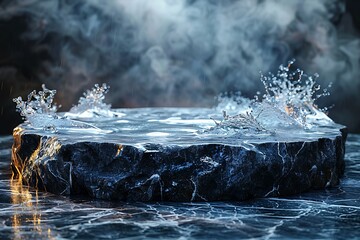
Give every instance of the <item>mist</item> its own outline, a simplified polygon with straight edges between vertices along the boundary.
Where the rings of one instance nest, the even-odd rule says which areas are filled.
[[[108,83],[111,87],[107,100],[114,107],[152,107],[165,106],[208,107],[214,105],[214,99],[219,93],[241,91],[244,96],[251,97],[263,89],[260,79],[260,72],[277,71],[279,64],[286,64],[288,60],[296,58],[295,65],[310,74],[319,73],[319,84],[326,87],[332,81],[331,96],[324,98],[319,104],[323,106],[335,105],[330,111],[330,116],[337,122],[349,126],[351,131],[360,131],[360,39],[351,17],[346,11],[344,1],[328,0],[257,0],[207,0],[108,0],[55,0],[51,1],[31,0],[10,0],[1,2],[0,21],[20,24],[15,34],[23,47],[19,50],[12,50],[11,54],[21,52],[24,56],[11,55],[13,60],[1,61],[0,78],[8,86],[2,87],[2,102],[25,92],[24,88],[38,88],[44,82],[48,88],[58,90],[56,102],[63,106],[60,110],[65,111],[75,104],[84,90],[90,88],[96,83]],[[6,92],[11,88],[11,93]]]

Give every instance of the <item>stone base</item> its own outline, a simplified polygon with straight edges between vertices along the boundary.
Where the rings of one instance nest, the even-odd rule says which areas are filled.
[[[177,144],[173,141],[156,143],[133,144],[119,142],[99,140],[92,138],[68,141],[61,138],[62,134],[33,133],[35,131],[26,131],[26,126],[20,126],[14,130],[14,141],[12,159],[12,169],[15,176],[21,177],[24,183],[53,193],[66,195],[81,194],[100,199],[135,201],[210,201],[243,200],[260,197],[284,196],[299,193],[313,189],[320,189],[337,185],[344,172],[344,160],[346,129],[339,129],[338,134],[331,134],[311,140],[295,141],[257,141],[245,144],[239,140],[239,144],[226,144],[226,140],[208,143],[194,141],[188,144]]]

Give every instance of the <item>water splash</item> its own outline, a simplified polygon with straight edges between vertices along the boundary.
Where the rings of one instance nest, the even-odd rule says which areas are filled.
[[[237,113],[242,112],[251,111],[251,106],[255,101],[254,99],[250,99],[245,97],[241,95],[241,92],[233,92],[235,93],[229,92],[225,92],[216,97],[217,104],[215,108],[215,111],[217,111],[221,112],[226,111],[227,114],[232,115],[239,114]]]
[[[214,120],[217,126],[221,128],[229,128],[242,129],[251,130],[256,132],[267,131],[258,120],[258,116],[254,116],[252,111],[247,111],[243,113],[238,114],[234,116],[232,116],[228,115],[226,111],[223,111],[223,120],[220,122],[216,122],[218,121]]]
[[[51,90],[46,88],[45,83],[42,86],[42,91],[37,92],[34,90],[28,95],[27,100],[23,100],[21,96],[13,99],[16,104],[16,108],[25,121],[35,128],[42,128],[45,130],[54,131],[55,133],[56,129],[54,123],[58,118],[57,114],[58,106],[55,104],[53,102],[56,92],[56,90]]]
[[[54,97],[56,93],[56,90],[51,90],[46,88],[45,84],[42,84],[42,91],[36,92],[36,90],[33,90],[28,96],[26,101],[23,101],[22,97],[20,95],[18,98],[14,98],[13,100],[16,104],[16,108],[17,110],[23,118],[25,120],[30,118],[36,114],[39,114],[54,115],[57,111],[59,107],[55,104],[53,104]]]
[[[221,109],[224,113],[222,122],[216,122],[216,127],[225,128],[230,128],[242,130],[251,130],[254,132],[260,132],[262,131],[274,133],[279,128],[296,128],[309,129],[317,125],[326,125],[334,123],[325,113],[327,108],[320,109],[314,102],[324,96],[330,95],[327,89],[321,90],[320,85],[316,81],[319,75],[310,76],[306,75],[303,70],[297,69],[294,72],[290,70],[295,60],[290,60],[287,66],[280,65],[279,70],[276,75],[270,73],[267,75],[261,75],[261,80],[265,88],[265,93],[260,97],[260,92],[252,99],[248,99],[236,94],[234,96],[222,95],[218,98],[219,103],[215,110]],[[235,116],[230,116],[225,112],[229,111]]]
[[[294,71],[289,70],[295,61],[296,60],[290,60],[287,66],[280,65],[279,70],[276,75],[270,73],[266,76],[262,75],[261,80],[264,85],[266,93],[263,96],[263,102],[266,102],[285,113],[307,129],[317,122],[313,121],[315,115],[318,120],[324,120],[328,122],[333,122],[324,112],[327,109],[319,109],[315,102],[317,100],[321,97],[330,95],[327,89],[320,91],[321,87],[316,81],[319,76],[318,74],[311,76],[306,75],[303,70],[297,69]]]
[[[315,103],[320,97],[330,95],[326,88],[320,92],[320,85],[316,83],[317,75],[311,76],[307,76],[302,70],[290,71],[290,68],[294,62],[294,59],[285,66],[281,65],[276,75],[270,73],[266,76],[262,75],[261,80],[265,88],[265,94],[262,96],[259,94],[252,99],[244,98],[238,93],[233,95],[229,94],[224,94],[218,98],[219,103],[215,110],[223,110],[223,118],[221,121],[214,119],[216,126],[209,131],[225,129],[225,133],[234,132],[249,133],[251,134],[256,133],[274,134],[280,129],[288,128],[309,129],[315,126],[333,124],[333,121],[324,113],[324,109],[319,109]],[[35,128],[43,127],[45,130],[56,131],[60,128],[87,128],[101,130],[91,125],[75,119],[110,118],[117,117],[125,115],[119,111],[115,111],[111,109],[111,105],[104,103],[106,93],[109,91],[109,86],[105,84],[100,85],[96,84],[92,89],[86,91],[75,106],[68,112],[60,116],[56,112],[58,108],[53,102],[56,91],[47,89],[43,84],[43,90],[38,92],[34,91],[29,94],[27,101],[23,101],[21,97],[15,98],[14,100],[21,115]]]
[[[96,84],[91,90],[87,90],[79,100],[77,105],[71,108],[69,112],[64,115],[73,118],[83,118],[104,117],[114,117],[120,114],[110,110],[112,105],[104,103],[105,96],[108,92],[110,87],[104,83],[102,85]]]
[[[34,129],[43,129],[43,130],[55,133],[62,129],[66,128],[73,129],[79,129],[84,130],[89,129],[95,133],[102,130],[90,124],[79,121],[73,120],[66,116],[62,116],[57,113],[59,107],[53,102],[56,92],[56,90],[47,89],[43,83],[42,87],[42,91],[37,92],[34,90],[28,95],[27,100],[23,100],[21,96],[13,99],[16,104],[16,109],[27,123]],[[93,97],[100,97],[100,93],[99,95]]]

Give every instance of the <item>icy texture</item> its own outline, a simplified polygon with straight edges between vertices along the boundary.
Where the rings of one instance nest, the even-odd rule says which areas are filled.
[[[327,123],[332,122],[330,118],[329,118],[316,106],[315,101],[319,98],[323,96],[329,95],[327,89],[324,89],[322,93],[319,93],[321,87],[315,82],[319,75],[307,76],[302,70],[298,69],[291,73],[290,68],[294,61],[294,59],[285,66],[281,65],[277,74],[276,75],[270,74],[267,76],[261,76],[261,80],[264,84],[266,93],[263,97],[263,102],[266,102],[283,112],[305,127],[311,127],[317,122],[312,119],[320,119]]]
[[[216,112],[223,111],[223,120],[215,119],[210,113],[208,117],[214,120],[216,126],[210,126],[202,132],[212,131],[213,133],[229,135],[238,133],[252,135],[260,132],[273,135],[282,132],[282,129],[309,129],[315,126],[333,125],[332,120],[326,116],[324,112],[316,106],[315,102],[319,97],[329,95],[326,88],[319,94],[320,87],[316,82],[317,76],[306,76],[302,70],[290,71],[290,68],[294,61],[290,61],[286,67],[281,65],[276,75],[261,76],[261,80],[265,87],[266,92],[260,100],[258,95],[253,99],[249,99],[242,97],[239,93],[233,94],[224,94],[218,98],[219,103],[217,107],[212,111]],[[43,91],[29,93],[28,101],[23,101],[21,97],[14,99],[17,104],[17,108],[22,116],[36,129],[41,128],[55,132],[62,128],[85,128],[95,129],[94,125],[89,125],[83,121],[89,122],[92,118],[113,118],[125,116],[123,112],[110,109],[112,105],[104,103],[105,96],[110,87],[105,84],[100,85],[96,84],[91,90],[87,90],[79,100],[78,105],[74,106],[69,112],[61,115],[56,114],[57,106],[52,104],[56,90],[47,90],[43,84]]]
[[[240,92],[236,92],[234,93],[224,93],[217,97],[217,106],[215,107],[215,111],[220,112],[225,111],[230,115],[235,115],[240,113],[238,112],[242,112],[251,111],[251,105],[256,101],[242,96]]]
[[[67,113],[64,115],[73,118],[82,118],[105,117],[113,117],[117,115],[115,112],[111,111],[111,105],[103,102],[105,98],[105,94],[109,91],[109,86],[103,83],[100,87],[97,83],[91,90],[84,92],[83,97],[80,97],[78,104],[70,109],[69,113]]]
[[[43,90],[38,92],[37,94],[36,90],[34,90],[29,94],[26,101],[23,101],[22,97],[20,95],[18,98],[14,98],[13,100],[16,104],[16,106],[17,110],[24,119],[28,119],[33,116],[37,114],[53,115],[57,112],[58,108],[56,104],[53,104],[53,100],[56,93],[56,90],[50,90],[46,88],[44,84],[43,83],[42,88]]]
[[[58,109],[57,105],[53,103],[54,97],[56,93],[56,90],[48,90],[43,83],[42,88],[43,90],[38,92],[38,93],[34,90],[29,94],[26,101],[20,96],[12,100],[16,103],[17,110],[24,119],[28,123],[35,128],[42,128],[46,130],[56,131],[55,125],[58,125],[60,120],[60,125],[64,125],[61,120],[56,113]],[[69,124],[65,124],[66,126]]]
[[[316,83],[317,75],[311,76],[307,76],[302,70],[298,69],[292,72],[290,69],[295,60],[289,62],[286,67],[281,65],[276,75],[270,73],[266,76],[262,75],[260,80],[263,82],[266,92],[260,100],[258,95],[253,100],[242,97],[238,94],[232,96],[226,95],[219,96],[219,103],[215,110],[220,110],[225,111],[224,117],[221,122],[216,122],[217,127],[210,130],[220,128],[232,128],[233,132],[241,130],[258,132],[265,131],[275,134],[281,128],[291,128],[296,129],[303,128],[308,129],[318,125],[327,125],[333,123],[331,119],[323,112],[327,109],[319,109],[315,103],[318,98],[329,95],[329,92],[325,89],[319,93],[321,87]]]
[[[253,111],[247,111],[243,113],[238,114],[234,116],[229,116],[225,110],[223,112],[223,117],[224,119],[220,122],[218,122],[214,120],[217,126],[218,127],[222,128],[226,128],[241,129],[254,131],[256,132],[267,131],[257,119],[259,118],[258,116],[254,116],[252,112]]]
[[[22,97],[15,98],[12,100],[16,103],[16,107],[20,114],[24,119],[30,128],[37,129],[41,129],[47,131],[53,132],[57,132],[62,129],[66,129],[69,131],[79,130],[84,131],[89,130],[95,133],[103,132],[102,131],[90,124],[79,121],[73,120],[63,116],[61,116],[57,113],[58,107],[53,101],[57,90],[50,90],[46,88],[44,84],[42,86],[42,90],[37,93],[35,90],[30,93],[26,101],[23,100]]]
[[[277,128],[275,135],[270,131],[258,131],[250,127],[247,129],[230,127],[229,124],[239,124],[233,121],[230,115],[222,128],[218,126],[213,121],[220,122],[222,121],[223,116],[216,114],[213,109],[203,108],[135,108],[133,109],[118,109],[114,110],[119,116],[111,118],[93,118],[80,121],[71,120],[71,122],[86,124],[94,128],[94,133],[91,128],[59,128],[54,136],[69,143],[87,140],[117,143],[121,140],[122,143],[131,145],[151,143],[158,144],[163,144],[190,145],[195,142],[199,144],[220,143],[225,143],[238,145],[250,141],[254,143],[258,142],[315,140],[325,135],[338,135],[340,126],[334,123],[323,126],[317,126],[310,129],[306,129],[301,127]],[[19,125],[27,133],[31,133],[43,135],[45,133],[39,128],[35,128],[27,123]],[[253,117],[258,120],[262,116],[258,117],[254,112]],[[97,130],[98,133],[107,133],[94,136]],[[53,135],[50,131],[45,135]]]

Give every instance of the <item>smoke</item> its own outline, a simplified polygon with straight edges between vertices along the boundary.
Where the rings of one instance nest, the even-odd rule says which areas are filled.
[[[35,51],[45,51],[47,57],[42,61],[40,70],[36,72],[36,77],[50,88],[58,89],[58,101],[66,111],[74,104],[84,90],[92,87],[94,83],[107,82],[111,87],[109,94],[110,101],[114,107],[179,106],[210,106],[219,93],[229,91],[240,91],[246,96],[252,97],[257,91],[262,90],[258,72],[275,71],[279,65],[295,57],[297,66],[310,73],[318,72],[320,76],[319,83],[324,86],[333,83],[332,95],[323,103],[328,105],[335,104],[335,120],[345,124],[351,124],[345,116],[351,116],[343,107],[345,99],[353,98],[351,105],[352,109],[360,109],[360,40],[351,27],[351,19],[345,13],[345,2],[333,0],[226,0],[222,1],[210,0],[158,0],[154,1],[142,0],[55,0],[51,1],[31,0],[8,0],[1,3],[0,14],[2,20],[10,19],[18,16],[26,16],[27,28],[21,36],[22,40],[31,42]]]

